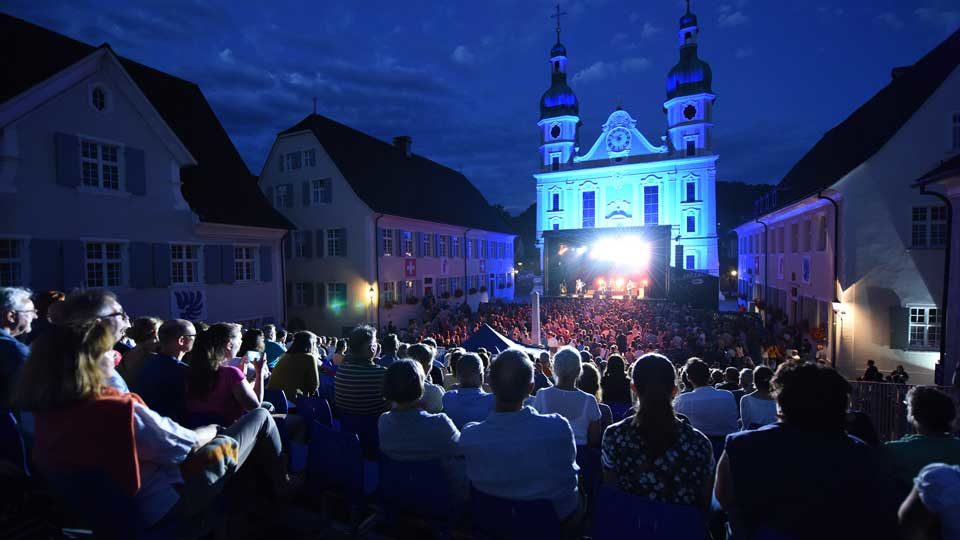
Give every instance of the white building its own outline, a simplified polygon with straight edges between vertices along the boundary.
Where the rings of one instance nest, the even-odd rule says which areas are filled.
[[[514,236],[476,188],[462,174],[411,152],[410,137],[397,137],[392,145],[315,113],[278,135],[261,173],[261,189],[296,227],[285,247],[288,308],[286,317],[291,327],[304,327],[329,335],[341,335],[345,329],[364,321],[403,328],[421,315],[425,296],[452,305],[467,301],[474,309],[482,301],[513,298]]]
[[[283,307],[280,241],[290,224],[270,207],[199,89],[192,83],[117,56],[108,45],[91,46],[0,13],[0,36],[14,44],[0,58],[0,215],[0,285],[28,286],[36,291],[104,287],[115,291],[129,314],[222,321],[239,321],[252,326],[281,319]]]
[[[602,227],[669,225],[673,226],[671,255],[674,266],[719,274],[716,222],[716,160],[712,138],[714,96],[711,67],[697,56],[698,20],[687,8],[679,24],[680,61],[669,72],[666,85],[667,101],[662,105],[667,116],[667,132],[653,143],[643,135],[628,112],[617,108],[608,118],[598,139],[582,154],[579,146],[581,125],[578,100],[567,83],[567,50],[558,39],[550,54],[552,85],[541,98],[539,127],[540,145],[540,171],[534,174],[537,184],[537,244],[543,256],[542,231]]]
[[[932,383],[944,336],[955,343],[957,336],[943,333],[944,250],[947,244],[949,212],[943,200],[912,188],[913,181],[960,151],[960,32],[956,33],[913,65],[894,69],[890,83],[828,133],[794,166],[771,193],[758,203],[758,218],[738,226],[740,292],[762,311],[783,311],[792,323],[805,321],[828,340],[838,368],[850,378],[862,373],[871,358],[886,373],[902,363],[914,383]]]

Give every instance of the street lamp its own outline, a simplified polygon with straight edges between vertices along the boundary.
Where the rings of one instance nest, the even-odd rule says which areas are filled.
[[[736,277],[738,274],[737,269],[736,271],[735,269],[730,271],[730,275],[733,277]]]
[[[375,290],[372,284],[369,288],[368,293],[368,299],[370,304],[374,303],[375,295]]]

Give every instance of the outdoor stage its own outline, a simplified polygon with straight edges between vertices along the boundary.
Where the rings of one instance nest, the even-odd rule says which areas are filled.
[[[652,299],[667,299],[670,287],[669,271],[671,230],[669,225],[658,226],[601,228],[544,231],[544,295],[548,297],[572,297],[590,299],[598,297],[617,299],[631,298]]]

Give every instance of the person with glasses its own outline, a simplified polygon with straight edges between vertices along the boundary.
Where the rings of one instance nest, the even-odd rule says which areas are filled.
[[[9,406],[11,394],[16,383],[17,378],[29,354],[30,349],[17,338],[30,332],[32,323],[37,317],[37,312],[31,299],[32,292],[28,289],[13,287],[1,287],[0,292],[0,337],[0,408]]]
[[[163,323],[158,330],[159,351],[145,358],[143,367],[137,379],[131,382],[132,390],[139,395],[152,410],[181,423],[186,407],[185,394],[186,379],[189,367],[183,360],[184,355],[192,350],[196,339],[196,330],[191,322],[181,319],[172,319]]]

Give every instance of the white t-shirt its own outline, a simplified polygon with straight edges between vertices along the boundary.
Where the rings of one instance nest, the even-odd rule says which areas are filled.
[[[740,401],[741,418],[743,429],[749,429],[754,424],[762,426],[779,421],[776,414],[777,410],[776,401],[773,399],[763,399],[756,397],[751,393],[742,397]]]
[[[422,398],[426,412],[434,414],[439,413],[443,410],[442,398],[445,393],[443,387],[424,381],[424,392]]]
[[[600,421],[601,413],[595,397],[580,390],[566,390],[554,387],[540,389],[534,398],[533,406],[539,413],[544,414],[556,413],[566,418],[573,432],[577,446],[582,446],[586,445],[589,424],[594,421]]]

